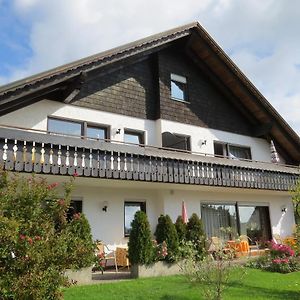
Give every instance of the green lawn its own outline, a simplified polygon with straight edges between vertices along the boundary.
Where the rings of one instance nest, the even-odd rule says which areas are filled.
[[[64,295],[66,300],[89,299],[146,299],[177,300],[202,299],[200,289],[192,285],[182,276],[173,276],[169,277],[161,277],[142,279],[138,279],[122,282],[73,287],[65,290]],[[287,274],[271,273],[253,269],[247,269],[247,272],[242,281],[238,283],[231,283],[225,293],[225,299],[275,299],[282,300],[295,299],[300,300],[300,272]]]

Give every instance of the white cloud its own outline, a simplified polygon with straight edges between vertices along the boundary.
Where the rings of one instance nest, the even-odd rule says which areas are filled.
[[[5,78],[0,79],[0,81],[10,81],[22,77],[114,47],[133,40],[196,20],[200,22],[260,90],[289,123],[300,133],[300,68],[295,66],[300,64],[300,57],[299,53],[300,45],[299,33],[300,23],[300,2],[296,0],[289,0],[288,5],[285,0],[201,0],[172,1],[160,0],[129,0],[125,1],[115,0],[108,1],[97,0],[14,0],[14,7],[19,17],[31,23],[30,42],[33,54],[23,66],[15,69]]]

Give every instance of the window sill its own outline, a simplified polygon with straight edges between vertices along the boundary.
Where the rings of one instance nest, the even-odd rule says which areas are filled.
[[[186,103],[186,104],[190,104],[190,102],[188,101],[183,100],[171,97],[171,101],[172,100],[179,102]]]

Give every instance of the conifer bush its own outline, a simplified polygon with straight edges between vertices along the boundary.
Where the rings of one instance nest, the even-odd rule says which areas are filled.
[[[178,239],[180,243],[186,240],[187,229],[187,225],[183,222],[183,220],[181,216],[178,216],[177,220],[176,218],[175,227],[177,232],[178,238]]]
[[[1,299],[58,299],[62,298],[60,287],[67,284],[67,280],[64,275],[66,269],[74,269],[89,266],[93,260],[94,252],[89,225],[82,214],[77,220],[75,215],[69,224],[65,215],[69,207],[72,188],[73,176],[70,182],[63,186],[63,197],[57,197],[57,184],[48,184],[46,180],[34,176],[26,177],[1,171],[0,176],[0,291]]]
[[[134,219],[131,224],[131,228],[128,245],[128,253],[131,264],[138,264],[145,265],[153,263],[155,254],[151,236],[150,224],[149,224],[147,216],[143,211],[139,211],[135,213]]]
[[[194,213],[189,219],[187,225],[187,233],[186,237],[188,241],[191,241],[194,245],[197,254],[196,255],[198,259],[202,259],[205,255],[206,253],[205,244],[206,236],[204,231],[202,222],[198,215]]]
[[[168,261],[173,261],[177,259],[178,253],[179,244],[178,241],[178,237],[176,229],[171,219],[168,215],[164,216],[165,215],[161,215],[158,219],[158,223],[156,228],[155,235],[156,239],[159,244],[164,242],[165,241],[167,245],[168,256],[167,254],[166,259]]]

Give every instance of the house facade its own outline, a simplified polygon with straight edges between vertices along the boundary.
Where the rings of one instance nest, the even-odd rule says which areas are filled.
[[[146,210],[153,232],[160,214],[169,214],[174,222],[181,213],[181,203],[185,200],[188,216],[196,212],[202,219],[208,236],[224,236],[222,229],[230,227],[235,234],[246,234],[253,240],[270,240],[275,233],[284,236],[291,235],[294,222],[293,208],[289,190],[299,178],[300,140],[297,135],[198,23],[193,23],[140,40],[13,83],[0,88],[0,163],[3,168],[25,174],[36,173],[47,178],[51,182],[64,182],[68,180],[67,176],[77,173],[72,203],[73,210],[85,213],[90,223],[94,239],[99,239],[112,246],[126,245],[133,215],[138,210]],[[275,144],[280,162],[272,163],[271,141]]]

